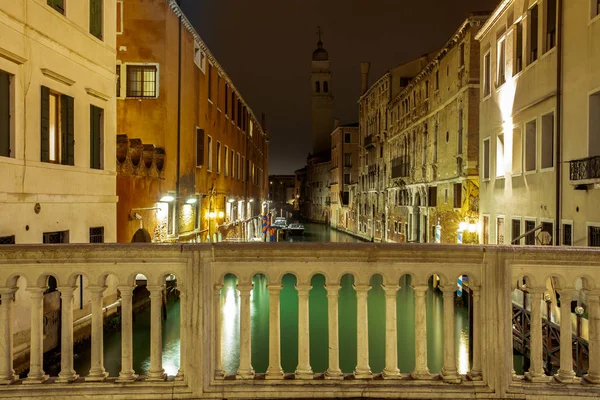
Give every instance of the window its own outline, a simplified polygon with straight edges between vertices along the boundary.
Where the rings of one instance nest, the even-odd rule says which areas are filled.
[[[523,22],[519,21],[516,25],[516,29],[515,52],[515,56],[514,75],[522,71],[523,67]]]
[[[525,171],[536,171],[536,166],[537,161],[536,152],[537,130],[537,124],[536,120],[532,120],[526,124],[525,141]]]
[[[221,77],[219,73],[217,73],[216,90],[216,100],[217,110],[220,111],[220,93],[221,81]]]
[[[600,15],[600,0],[590,0],[591,6],[591,11],[590,15],[592,19],[593,18],[599,15]]]
[[[438,132],[439,128],[437,122],[434,129],[433,146],[433,163],[437,163],[438,161]]]
[[[549,235],[549,242],[545,243],[547,242],[542,241],[541,244],[544,245],[552,245],[553,243],[553,233],[554,235],[553,227],[553,223],[551,222],[542,222],[542,227],[541,232],[547,232]]]
[[[565,246],[571,246],[573,245],[572,236],[572,223],[563,223],[562,228],[562,245]]]
[[[489,216],[483,216],[482,230],[483,230],[482,234],[483,236],[483,244],[489,244],[489,237],[490,223]]]
[[[216,170],[217,174],[220,174],[221,172],[221,144],[218,140],[217,142],[216,147]]]
[[[53,92],[48,88],[43,86],[41,88],[41,162],[59,163],[65,165],[74,165],[74,98]]]
[[[345,173],[344,176],[344,184],[348,185],[351,184],[351,174],[349,173]]]
[[[157,84],[158,86],[157,75],[157,65],[127,65],[127,97],[155,98],[158,97]]]
[[[351,143],[351,135],[352,137],[351,133],[345,133],[344,136],[344,143]]]
[[[554,167],[554,115],[555,114],[552,113],[542,116],[541,133],[541,169]]]
[[[197,128],[196,131],[196,166],[201,168],[204,164],[204,138],[205,134],[203,129]]]
[[[123,14],[123,0],[117,0],[116,7],[117,5],[116,16],[116,34],[119,35],[124,33],[124,29],[123,22],[124,21]]]
[[[47,232],[43,233],[43,243],[46,244],[69,243],[69,232],[67,231],[60,231],[58,232]]]
[[[202,55],[201,49],[199,43],[195,42],[194,43],[194,62],[198,68],[201,68],[201,64],[202,58],[201,53]]]
[[[63,14],[65,14],[65,11],[64,0],[47,0],[47,4],[51,7],[55,9],[57,11]]]
[[[95,169],[103,169],[103,145],[104,113],[103,109],[90,105],[90,168]]]
[[[557,13],[557,0],[546,0],[545,6],[546,12],[546,28],[545,47],[545,51],[548,51],[554,47],[556,43]]]
[[[229,174],[229,153],[228,146],[225,146],[224,153],[224,168],[225,166],[224,172],[225,176],[228,176]]]
[[[208,171],[212,171],[213,164],[212,163],[212,155],[213,157],[212,148],[212,137],[209,135],[207,135],[207,151],[208,149],[207,158],[208,156],[207,165],[207,169]]]
[[[351,159],[352,154],[350,153],[345,153],[344,156],[344,167],[352,167],[352,157]]]
[[[588,246],[593,247],[600,247],[600,226],[588,226]]]
[[[320,93],[321,89],[320,91],[320,82],[318,81],[316,82],[315,83],[315,89],[316,93]]]
[[[246,160],[245,156],[242,156],[242,181],[244,181],[244,183],[247,179],[248,168],[247,167]]]
[[[515,245],[519,245],[521,244],[521,240],[515,241],[520,235],[521,237],[521,220],[519,219],[512,219],[511,222],[511,244]]]
[[[429,81],[425,81],[425,99],[428,99],[429,97]]]
[[[462,206],[462,184],[460,183],[456,183],[452,186],[454,186],[454,205],[453,203],[454,208],[461,208]]]
[[[483,93],[484,97],[489,96],[491,93],[491,52],[487,52],[484,57],[483,80]]]
[[[504,217],[497,217],[497,223],[496,232],[497,244],[504,244]]]
[[[436,70],[435,75],[434,86],[435,90],[439,90],[439,70],[440,69]]]
[[[231,178],[234,179],[235,179],[235,170],[236,172],[235,165],[235,153],[233,149],[231,151]]]
[[[103,39],[103,0],[90,0],[89,5],[89,30],[92,35],[101,40]]]
[[[529,63],[532,63],[537,60],[538,56],[538,5],[536,4],[529,12],[529,28],[528,32],[529,44]]]
[[[13,235],[9,236],[0,236],[0,245],[4,245],[15,244],[15,236]]]
[[[506,81],[506,75],[505,71],[506,67],[506,41],[503,37],[498,43],[497,48],[497,52],[496,56],[497,62],[497,86],[503,85]]]
[[[89,229],[89,243],[104,243],[104,227],[93,227]]]
[[[116,65],[116,73],[117,77],[116,86],[116,97],[119,98],[121,97],[121,65],[117,64],[119,65]]]
[[[228,96],[229,87],[227,83],[225,85],[224,108],[224,113],[227,117],[228,115],[228,108],[229,94]]]
[[[600,92],[596,93],[591,95],[589,99],[589,125],[588,148],[589,156],[600,156]]]
[[[236,102],[235,97],[235,93],[232,88],[231,99],[231,120],[233,124],[235,121],[235,106]]]
[[[436,207],[437,205],[437,187],[435,186],[430,186],[428,189],[428,206],[431,207]]]
[[[535,245],[536,243],[534,230],[536,226],[536,222],[533,220],[525,220],[525,233],[528,233],[525,237],[525,245]]]
[[[328,83],[329,82],[325,81],[323,83],[323,91],[324,93],[328,93]]]
[[[461,108],[458,113],[458,127],[457,154],[459,155],[463,154],[463,120],[464,118],[463,109]]]
[[[242,176],[241,175],[241,170],[242,166],[241,161],[241,157],[240,153],[237,153],[237,179],[240,180],[241,180]]]
[[[15,157],[12,150],[14,138],[12,126],[13,126],[11,116],[13,112],[12,108],[14,107],[13,98],[13,89],[12,85],[13,79],[12,75],[0,70],[0,156],[5,157]]]
[[[517,175],[522,173],[522,141],[521,128],[517,127],[513,129],[512,158],[512,174]]]
[[[459,67],[463,67],[465,64],[465,44],[464,42],[460,44],[459,49]]]
[[[504,177],[505,172],[505,168],[504,161],[505,163],[504,154],[505,154],[504,149],[504,134],[498,134],[496,144],[496,178]]]
[[[212,72],[213,68],[212,63],[211,65],[209,61],[208,69],[207,82],[208,98],[209,102],[212,102]]]

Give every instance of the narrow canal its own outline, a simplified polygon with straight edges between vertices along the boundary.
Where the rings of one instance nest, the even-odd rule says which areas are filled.
[[[324,276],[318,275],[313,278],[309,299],[311,364],[314,372],[324,372],[328,367],[328,343],[327,302]],[[265,276],[255,276],[251,302],[252,365],[257,373],[264,373],[268,366],[269,298]],[[293,274],[283,277],[283,289],[281,293],[281,327],[282,367],[286,373],[293,373],[297,367],[298,341],[298,298]],[[239,301],[235,276],[226,276],[221,296],[223,326],[221,330],[225,369],[228,374],[235,374],[239,364]],[[356,365],[356,295],[352,285],[354,280],[350,275],[342,277],[339,304],[340,367],[344,373],[351,373]],[[412,371],[415,363],[414,346],[414,299],[409,277],[404,275],[399,282],[400,286],[397,296],[398,355],[399,368],[404,372]],[[369,322],[369,343],[370,367],[375,374],[384,369],[385,341],[385,296],[380,275],[372,278],[368,300]],[[427,293],[427,322],[428,366],[432,373],[440,372],[443,362],[443,299],[440,291],[430,288]],[[175,375],[179,368],[179,329],[180,325],[179,302],[171,299],[167,306],[168,319],[163,322],[163,365],[168,375]],[[150,309],[135,314],[133,334],[134,371],[139,374],[147,374],[149,368],[150,336]],[[455,345],[459,363],[459,373],[467,373],[470,362],[468,308],[465,301],[458,299],[455,308]],[[289,237],[288,241],[323,242],[360,242],[356,238],[330,229],[323,225],[305,224],[305,234],[300,237]],[[120,331],[104,334],[104,357],[105,367],[111,376],[117,376],[120,370],[121,340]],[[75,369],[81,376],[87,376],[90,366],[90,348],[75,354]]]

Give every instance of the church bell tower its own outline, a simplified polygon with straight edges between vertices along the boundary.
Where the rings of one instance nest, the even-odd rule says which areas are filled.
[[[313,155],[331,149],[331,135],[333,128],[333,100],[330,63],[327,51],[323,48],[321,28],[319,26],[317,32],[319,39],[317,45],[317,49],[313,52],[312,59],[311,81],[312,91],[311,101],[312,111],[312,147]]]

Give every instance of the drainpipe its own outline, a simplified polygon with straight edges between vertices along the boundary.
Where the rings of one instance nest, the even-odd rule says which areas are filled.
[[[557,84],[556,129],[556,197],[556,223],[554,244],[559,247],[561,242],[562,196],[562,156],[562,106],[562,63],[563,21],[564,17],[563,6],[563,0],[557,1],[557,12],[558,16],[557,29],[557,40],[556,44],[557,48]]]
[[[176,166],[176,185],[175,208],[175,218],[174,225],[175,235],[179,237],[179,219],[180,211],[179,206],[180,200],[180,172],[181,162],[180,158],[181,138],[181,81],[182,65],[181,61],[182,49],[182,11],[179,16],[178,33],[178,88],[177,95],[178,93],[177,110],[177,143]],[[177,0],[178,7],[181,8],[181,0]]]

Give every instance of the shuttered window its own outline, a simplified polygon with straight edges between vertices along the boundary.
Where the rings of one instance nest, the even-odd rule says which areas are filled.
[[[11,103],[10,76],[8,73],[0,70],[0,156],[7,157],[11,156],[10,114]]]
[[[197,128],[196,133],[196,166],[201,168],[204,164],[204,130],[202,129]]]
[[[90,0],[89,4],[90,18],[89,25],[90,33],[94,36],[101,40],[103,39],[103,0]]]
[[[47,4],[51,7],[53,8],[57,11],[63,14],[65,13],[64,0],[47,0]]]
[[[90,168],[95,169],[103,169],[102,157],[103,151],[102,153],[103,120],[103,110],[95,106],[91,105],[90,108]]]
[[[65,165],[74,165],[74,100],[72,97],[51,92],[49,88],[41,86],[41,161],[46,162],[59,163]]]

